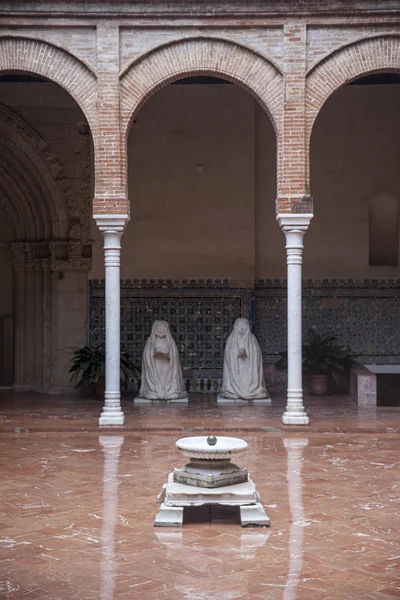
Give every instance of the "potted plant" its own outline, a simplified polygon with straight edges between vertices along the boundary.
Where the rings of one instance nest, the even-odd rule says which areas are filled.
[[[306,340],[303,344],[302,349],[302,355],[303,371],[305,375],[309,376],[311,392],[314,394],[327,394],[329,387],[329,379],[331,376],[335,383],[339,384],[339,374],[345,370],[351,363],[355,355],[349,347],[342,345],[336,344],[336,337],[332,336],[323,337],[314,326],[308,330]],[[279,369],[287,369],[287,352],[284,352],[275,366]]]
[[[71,380],[78,379],[76,387],[87,387],[91,386],[97,396],[102,396],[104,391],[105,377],[105,349],[103,345],[92,348],[85,346],[75,351],[71,361],[72,365],[69,371],[71,374]],[[120,377],[123,388],[127,388],[132,380],[137,386],[140,376],[140,370],[131,361],[127,352],[121,350],[120,359]]]

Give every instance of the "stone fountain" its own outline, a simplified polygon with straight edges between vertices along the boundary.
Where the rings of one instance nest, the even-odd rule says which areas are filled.
[[[254,483],[250,478],[247,469],[243,469],[231,462],[232,458],[237,458],[247,450],[247,443],[242,439],[222,436],[217,438],[213,436],[196,436],[179,439],[176,443],[176,447],[182,454],[190,459],[189,463],[169,474],[167,483],[163,487],[157,501],[161,504],[159,512],[156,516],[154,526],[159,527],[181,527],[183,523],[183,512],[185,507],[207,505],[239,506],[240,511],[241,526],[270,526],[270,520],[264,510]]]

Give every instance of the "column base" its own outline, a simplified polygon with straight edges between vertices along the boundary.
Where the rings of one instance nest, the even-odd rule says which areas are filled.
[[[109,391],[105,390],[105,402],[102,413],[99,420],[99,426],[107,426],[111,425],[120,426],[124,425],[125,418],[120,406],[120,400],[121,396],[120,391]]]
[[[307,414],[304,409],[303,402],[303,392],[302,388],[289,388],[287,391],[287,405],[286,410],[282,417],[282,422],[287,425],[309,425],[309,419]]]
[[[103,412],[99,419],[99,427],[106,426],[123,426],[125,421],[124,414],[120,411],[113,412]]]
[[[309,418],[307,414],[305,413],[292,413],[287,411],[283,414],[282,418],[282,422],[286,425],[308,425],[309,423]]]

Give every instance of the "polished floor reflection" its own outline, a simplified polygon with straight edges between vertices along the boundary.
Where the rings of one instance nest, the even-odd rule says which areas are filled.
[[[27,433],[22,406],[1,410],[0,457],[2,478],[0,504],[0,598],[12,600],[117,599],[225,600],[248,599],[289,600],[391,600],[400,596],[400,491],[399,434],[395,431],[399,413],[392,409],[392,420],[371,417],[372,433],[357,430],[358,416],[349,405],[346,417],[349,431],[344,431],[343,406],[337,419],[325,406],[325,420],[330,424],[325,433],[308,428],[299,433],[267,426],[259,413],[256,421],[245,411],[242,430],[227,409],[210,408],[220,429],[236,429],[249,443],[249,451],[239,462],[250,470],[272,522],[269,529],[242,529],[235,511],[201,509],[187,512],[183,529],[156,529],[152,526],[157,509],[156,497],[168,472],[183,461],[173,445],[190,419],[194,429],[197,417],[178,411],[162,418],[163,430],[152,428],[151,410],[146,412],[146,425],[142,431],[106,432],[85,431],[85,418],[74,418],[74,431],[62,428],[66,405],[61,401],[59,414],[53,405],[48,417],[56,425]],[[30,419],[45,419],[36,405]],[[153,420],[160,425],[162,420],[156,409]],[[203,420],[213,421],[209,413]],[[87,404],[85,410],[93,413]]]
[[[211,427],[216,431],[258,430],[262,427],[272,427],[281,431],[304,431],[304,426],[283,426],[281,418],[286,406],[286,398],[282,396],[272,396],[272,406],[243,405],[217,406],[216,396],[196,395],[190,397],[189,405],[174,404],[146,405],[133,405],[132,397],[127,396],[123,399],[122,406],[125,416],[125,424],[124,431],[162,430],[167,431],[192,430],[201,432],[202,429]],[[0,388],[0,432],[18,431],[23,432],[66,431],[77,432],[98,431],[98,421],[103,405],[101,399],[21,394],[15,394]],[[400,433],[400,407],[378,407],[372,408],[358,407],[345,395],[322,397],[309,397],[305,399],[305,406],[310,419],[310,425],[306,427],[307,431],[322,432],[377,432]]]

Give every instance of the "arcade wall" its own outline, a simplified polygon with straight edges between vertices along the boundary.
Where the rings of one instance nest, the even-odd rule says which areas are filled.
[[[151,98],[137,116],[129,138],[129,190],[132,218],[122,239],[122,340],[138,359],[152,319],[166,315],[176,329],[189,373],[199,366],[211,373],[221,360],[224,341],[235,317],[242,315],[251,317],[267,363],[285,346],[286,299],[284,238],[275,220],[275,136],[266,114],[246,92],[232,85],[175,85],[165,88]],[[400,349],[395,334],[398,321],[399,266],[369,266],[369,202],[383,194],[400,201],[400,181],[398,177],[400,126],[400,85],[363,86],[353,85],[342,89],[327,102],[315,125],[311,150],[311,181],[316,213],[305,238],[304,267],[304,326],[317,325],[326,333],[335,333],[364,356],[393,362],[400,361]],[[52,84],[0,84],[0,101],[13,109],[46,139],[62,163],[75,195],[84,203],[93,186],[89,137],[81,113],[67,95]],[[90,300],[81,284],[70,286],[68,278],[60,283],[60,294],[64,294],[59,310],[60,346],[69,348],[60,366],[65,372],[72,349],[82,341],[74,324],[82,311],[90,314],[90,339],[94,344],[104,339],[104,265],[101,235],[92,221],[93,256]],[[11,259],[5,244],[12,240],[3,213],[0,217],[0,276],[2,283],[0,315],[11,316],[13,301]]]

